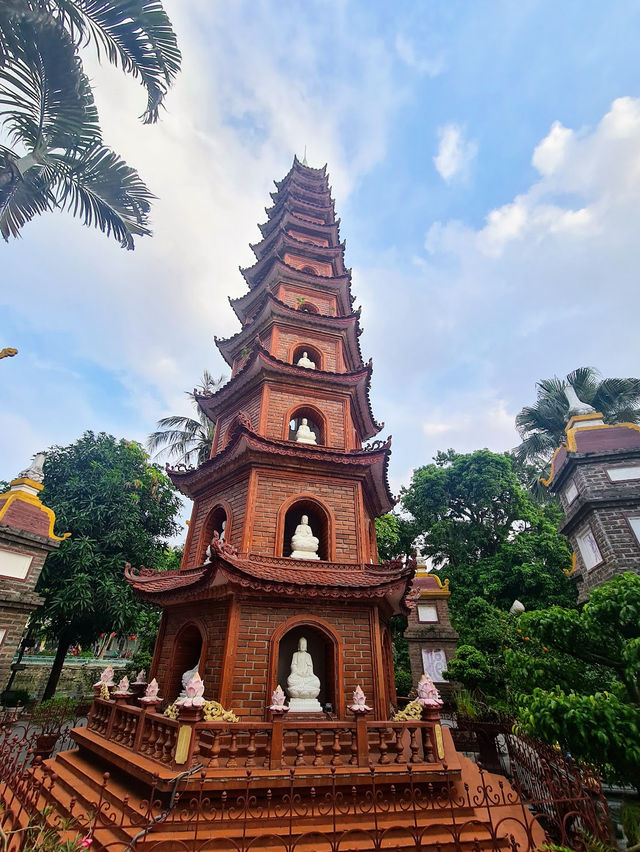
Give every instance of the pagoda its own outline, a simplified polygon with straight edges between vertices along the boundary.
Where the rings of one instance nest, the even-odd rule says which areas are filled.
[[[161,573],[128,566],[124,575],[139,597],[163,609],[147,690],[140,675],[135,684],[100,682],[86,728],[73,729],[77,750],[61,753],[44,767],[56,780],[42,786],[45,804],[68,816],[78,799],[95,814],[106,800],[110,817],[91,830],[96,849],[199,849],[370,849],[392,830],[389,848],[410,850],[435,844],[442,848],[507,848],[506,831],[492,826],[478,768],[457,752],[439,716],[440,696],[426,675],[410,708],[398,714],[389,619],[415,604],[414,560],[378,563],[374,519],[394,506],[387,478],[391,439],[369,443],[382,428],[370,406],[371,362],[364,364],[359,344],[361,330],[325,168],[315,170],[296,158],[288,175],[276,186],[252,267],[242,270],[249,292],[230,302],[242,326],[235,336],[215,342],[231,370],[230,381],[214,393],[195,394],[199,405],[216,426],[210,458],[200,466],[168,468],[173,484],[194,503],[181,568]],[[544,834],[512,793],[501,804],[513,818],[508,832],[532,847]],[[473,802],[464,790],[483,790]],[[184,803],[176,809],[177,790]]]

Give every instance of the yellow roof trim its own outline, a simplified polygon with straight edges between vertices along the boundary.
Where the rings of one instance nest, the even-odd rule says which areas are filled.
[[[42,483],[31,479],[27,477],[22,477],[13,480],[9,483],[11,487],[19,485],[26,485],[38,491],[42,490],[44,486]]]
[[[554,452],[552,457],[549,476],[546,480],[541,478],[540,481],[546,488],[552,481],[555,474],[555,463],[556,455],[563,446],[569,452],[577,452],[576,432],[584,433],[585,432],[620,427],[625,427],[640,432],[640,426],[636,424],[626,422],[611,424],[598,424],[591,426],[577,428],[571,428],[571,424],[575,421],[582,420],[582,421],[591,419],[595,416],[602,417],[599,415],[582,415],[571,418],[566,428],[567,440],[560,445]]]
[[[574,551],[572,554],[572,565],[571,569],[567,570],[568,569],[563,569],[563,571],[567,576],[571,576],[576,570],[577,566],[577,561],[576,554]]]
[[[49,520],[49,525],[48,538],[58,541],[62,541],[70,537],[71,533],[68,532],[61,536],[54,534],[55,514],[53,510],[43,504],[38,496],[30,494],[24,491],[9,491],[0,497],[6,497],[4,504],[0,508],[0,522],[2,521],[9,508],[14,502],[19,501],[27,502],[46,514]],[[25,480],[26,484],[31,484],[31,480]]]

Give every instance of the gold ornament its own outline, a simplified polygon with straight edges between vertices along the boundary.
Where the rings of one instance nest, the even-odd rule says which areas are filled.
[[[204,716],[204,720],[208,722],[215,721],[238,722],[239,718],[231,711],[227,711],[219,702],[213,701],[206,701],[202,708]]]
[[[168,706],[165,710],[163,714],[166,717],[170,719],[177,719],[179,712],[179,707],[175,703]]]
[[[101,685],[100,690],[100,698],[104,700],[109,700],[110,698],[109,690],[107,684],[103,682]]]
[[[417,720],[421,719],[423,707],[419,699],[416,699],[411,702],[401,711],[399,711],[393,716],[391,721],[402,721]]]

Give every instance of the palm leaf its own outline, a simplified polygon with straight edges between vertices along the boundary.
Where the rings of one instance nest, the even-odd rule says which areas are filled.
[[[108,235],[112,235],[127,249],[134,249],[133,235],[149,235],[148,220],[150,200],[154,197],[134,169],[130,167],[115,153],[99,144],[95,144],[80,152],[72,152],[66,155],[51,155],[50,160],[57,170],[57,182],[56,203],[63,209],[69,210],[82,219],[85,225],[94,225]]]
[[[6,173],[8,166],[13,164],[14,172],[14,180],[3,188],[0,184],[0,196],[2,200],[0,208],[0,233],[6,242],[10,237],[17,237],[21,228],[37,215],[52,209],[55,205],[55,199],[50,187],[49,174],[36,170],[31,170],[22,177],[18,175],[14,165],[15,157],[4,148],[0,153],[0,175]]]
[[[143,117],[144,123],[152,123],[158,120],[158,110],[169,87],[180,69],[181,55],[171,23],[159,0],[55,0],[60,21],[69,28],[72,38],[79,44],[93,41],[100,58],[103,51],[110,62],[141,80],[148,93],[148,103]]]

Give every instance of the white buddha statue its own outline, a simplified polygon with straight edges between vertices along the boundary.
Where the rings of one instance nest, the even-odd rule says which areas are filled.
[[[316,365],[308,356],[307,351],[303,351],[302,355],[297,361],[296,365],[309,369],[315,369]]]
[[[302,418],[301,422],[297,430],[295,439],[296,443],[311,444],[316,445],[317,443],[315,435],[309,427],[307,418]]]
[[[301,637],[298,643],[298,647],[292,657],[290,674],[287,680],[287,693],[290,699],[289,706],[290,711],[307,712],[321,712],[322,708],[317,698],[320,691],[320,682],[313,670],[313,660],[307,649],[307,638]]]
[[[291,541],[292,553],[290,554],[291,558],[300,559],[316,560],[320,558],[317,553],[319,544],[319,539],[313,535],[312,529],[309,525],[307,515],[302,515],[300,524],[297,526]]]

